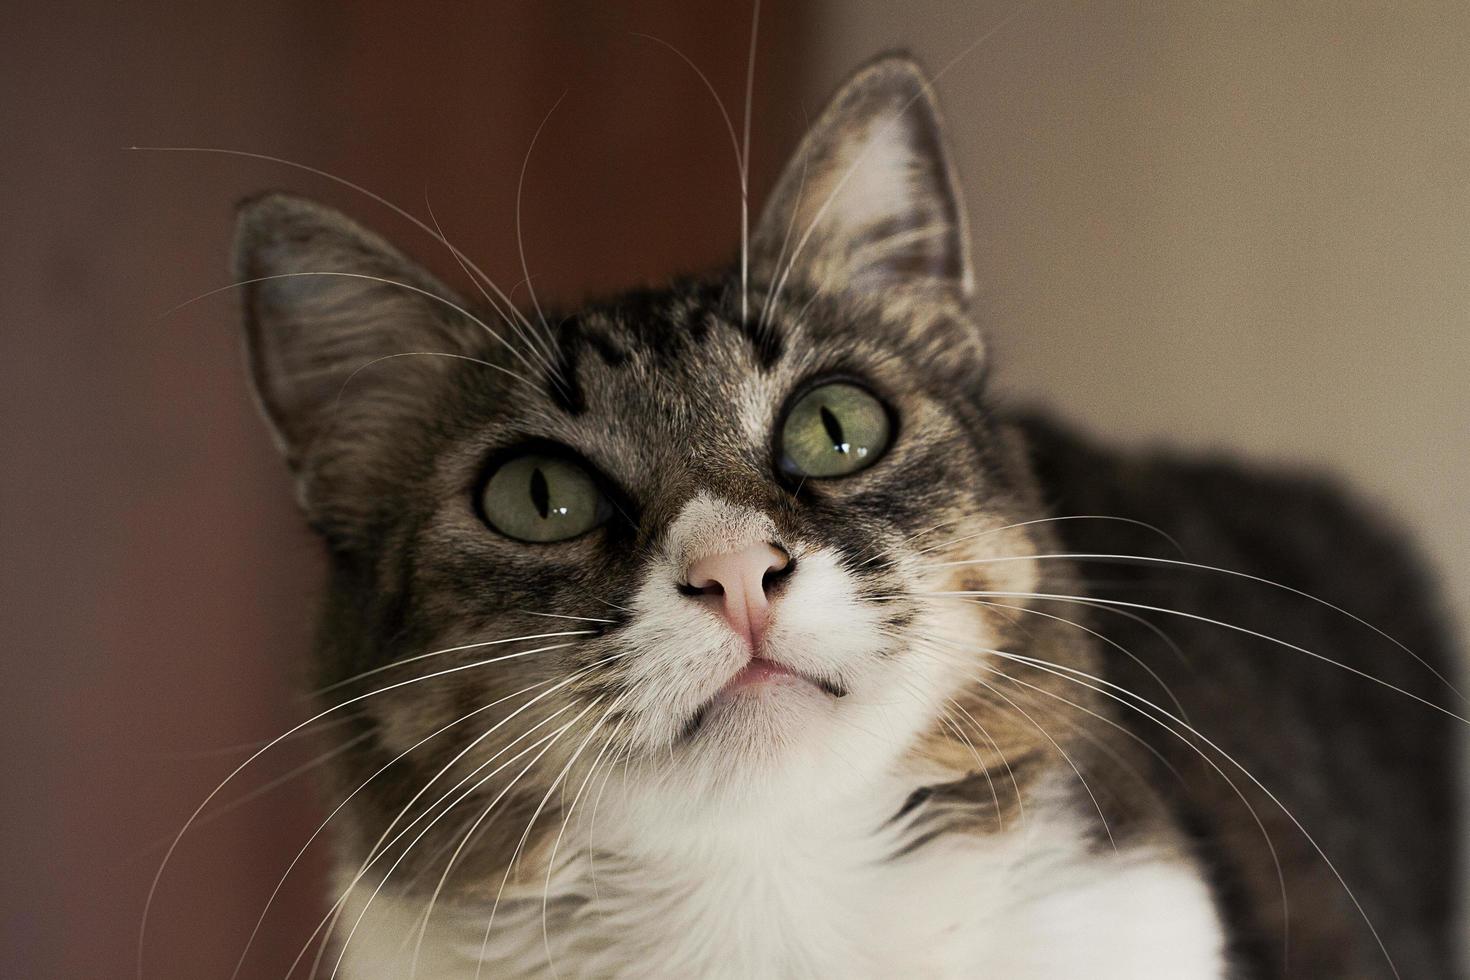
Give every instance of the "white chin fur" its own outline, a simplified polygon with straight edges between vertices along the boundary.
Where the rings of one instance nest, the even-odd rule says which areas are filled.
[[[794,793],[820,807],[891,770],[898,756],[932,721],[955,680],[931,657],[908,656],[881,628],[878,609],[857,597],[857,583],[833,551],[787,542],[799,565],[773,604],[762,655],[806,677],[828,681],[847,692],[840,698],[807,682],[784,678],[732,696],[719,692],[749,660],[750,652],[709,607],[677,592],[677,562],[653,563],[632,604],[634,615],[622,638],[629,660],[626,682],[633,721],[628,731],[647,761],[633,769],[640,805],[661,811],[674,806],[694,819],[724,807],[760,806],[768,796],[791,800]],[[690,723],[702,710],[703,720],[689,737]]]
[[[709,745],[712,750],[728,757],[737,757],[750,752],[776,757],[787,751],[796,743],[809,740],[814,725],[825,727],[839,709],[834,696],[802,678],[793,676],[764,682],[735,692],[719,694],[705,711],[692,741],[693,746]]]
[[[906,752],[966,677],[953,662],[900,646],[882,631],[877,606],[857,598],[856,582],[834,552],[783,542],[799,562],[773,608],[764,655],[802,675],[841,683],[841,699],[805,680],[783,678],[720,695],[751,655],[715,613],[677,590],[690,541],[699,542],[713,520],[724,534],[766,535],[770,528],[722,501],[698,497],[685,512],[699,518],[670,558],[651,562],[620,636],[626,653],[627,731],[641,750],[629,765],[609,766],[569,822],[554,866],[511,881],[486,941],[489,899],[445,896],[429,925],[418,980],[554,975],[566,977],[727,977],[894,976],[1212,980],[1223,976],[1222,936],[1211,899],[1196,870],[1173,853],[1097,853],[1090,844],[1096,814],[1078,812],[1060,791],[1029,799],[1025,822],[992,835],[945,837],[900,860],[890,860],[903,842],[890,819],[924,777],[905,768]],[[364,880],[348,899],[344,927],[367,911],[343,961],[350,980],[406,977],[425,901],[387,889],[366,909],[375,881]],[[914,632],[984,644],[977,616],[950,608],[941,622],[932,611]],[[691,737],[685,730],[701,707],[705,717]]]

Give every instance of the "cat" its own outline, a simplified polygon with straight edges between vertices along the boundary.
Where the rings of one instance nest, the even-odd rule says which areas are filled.
[[[912,59],[890,54],[852,75],[808,131],[731,268],[532,320],[478,276],[486,303],[477,310],[381,238],[318,204],[274,192],[242,204],[235,252],[253,384],[330,568],[314,663],[323,715],[347,716],[332,773],[336,890],[311,975],[369,978],[668,977],[1319,978],[1452,976],[1457,832],[1453,655],[1414,555],[1383,522],[1324,480],[1207,460],[1113,451],[992,399],[965,216],[931,87]]]

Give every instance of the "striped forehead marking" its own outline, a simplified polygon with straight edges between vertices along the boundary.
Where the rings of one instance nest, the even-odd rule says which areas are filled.
[[[548,400],[573,417],[586,412],[587,404],[578,369],[590,352],[609,368],[620,368],[631,362],[633,349],[648,356],[655,365],[668,365],[704,345],[713,327],[738,332],[750,345],[761,373],[769,372],[785,353],[785,339],[778,325],[756,315],[744,321],[719,316],[708,297],[648,294],[634,294],[610,309],[595,309],[566,317],[556,327],[552,367],[544,376]]]

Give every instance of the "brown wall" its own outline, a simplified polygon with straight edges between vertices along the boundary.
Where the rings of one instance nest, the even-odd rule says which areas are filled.
[[[531,135],[563,93],[526,172],[524,248],[542,302],[652,279],[728,257],[738,241],[738,182],[725,128],[701,81],[674,54],[629,32],[652,32],[677,45],[706,72],[740,122],[749,10],[740,4],[542,2],[293,4],[291,2],[12,5],[0,43],[0,405],[0,527],[6,656],[0,703],[5,751],[0,976],[130,977],[139,911],[163,842],[243,753],[213,751],[275,735],[306,716],[297,691],[318,571],[313,543],[299,528],[286,481],[246,393],[231,296],[216,296],[164,317],[173,304],[226,283],[231,203],[262,187],[292,187],[332,202],[389,233],[455,283],[463,280],[441,249],[378,206],[331,183],[275,165],[221,156],[127,152],[129,144],[223,146],[293,158],[348,177],[423,215],[426,189],[447,234],[508,289],[521,278],[514,224],[515,185]],[[181,848],[159,892],[147,948],[149,977],[226,976],[277,875],[316,823],[308,779],[298,779],[204,827]],[[755,107],[755,186],[762,191],[802,118],[790,83],[803,26],[798,4],[765,11]],[[319,912],[319,860],[284,895],[244,975],[280,977]],[[312,758],[311,746],[291,747],[220,796],[229,801]]]

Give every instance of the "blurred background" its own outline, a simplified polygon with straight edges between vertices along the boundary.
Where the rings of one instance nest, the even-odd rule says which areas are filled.
[[[541,301],[565,302],[728,260],[738,244],[739,191],[733,153],[711,87],[740,127],[751,11],[749,4],[579,2],[12,4],[0,42],[0,459],[0,602],[9,649],[0,699],[5,754],[0,976],[131,977],[143,899],[168,840],[206,793],[260,743],[309,716],[299,695],[320,565],[245,385],[232,295],[174,306],[227,283],[232,202],[260,188],[287,187],[330,202],[389,235],[449,281],[464,285],[451,257],[382,206],[329,180],[269,160],[128,146],[215,147],[286,158],[350,179],[424,217],[431,204],[447,235],[507,288],[522,278],[514,215],[521,175],[525,258]],[[1122,444],[1168,444],[1338,472],[1414,534],[1442,575],[1444,603],[1464,624],[1470,604],[1470,7],[1458,2],[994,2],[919,0],[902,5],[809,0],[764,5],[752,103],[752,193],[759,203],[802,128],[843,74],[882,49],[910,47],[936,72],[970,208],[979,283],[1004,390]],[[293,741],[220,795],[228,809],[187,838],[160,884],[145,952],[148,977],[226,977],[282,869],[323,816],[307,775],[287,779],[326,749]],[[322,854],[294,873],[254,946],[243,976],[282,977],[322,910]]]

